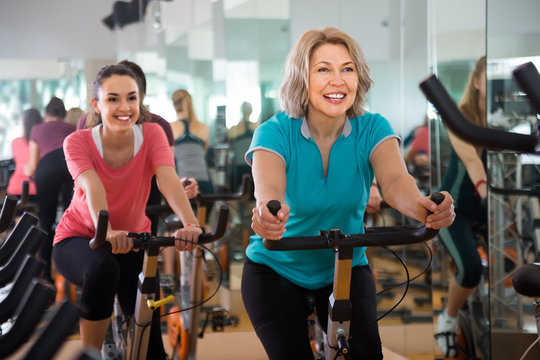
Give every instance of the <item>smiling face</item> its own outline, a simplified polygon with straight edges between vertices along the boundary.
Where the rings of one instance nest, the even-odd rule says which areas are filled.
[[[94,109],[101,117],[104,128],[104,130],[123,131],[129,130],[136,122],[139,117],[140,109],[137,83],[132,77],[125,75],[113,75],[103,81],[99,89],[97,99],[93,97],[91,101]]]
[[[310,60],[309,77],[309,94],[308,117],[320,117],[328,119],[344,119],[347,111],[353,104],[356,94],[359,80],[356,67],[346,47],[341,44],[323,44],[316,49],[313,53]]]

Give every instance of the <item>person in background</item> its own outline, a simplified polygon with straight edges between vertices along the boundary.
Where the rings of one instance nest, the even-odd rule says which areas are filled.
[[[73,107],[68,110],[65,118],[65,122],[77,126],[79,120],[84,113],[83,110],[78,107]]]
[[[429,136],[429,126],[428,124],[429,120],[426,114],[423,125],[419,126],[414,130],[414,134],[410,142],[410,146],[405,157],[405,161],[415,166],[429,166],[429,155],[430,157],[429,148],[430,139]]]
[[[372,81],[360,45],[346,33],[334,28],[306,31],[292,49],[286,62],[285,75],[280,91],[281,106],[284,110],[259,126],[255,132],[246,159],[251,165],[255,187],[256,206],[252,213],[252,228],[255,233],[247,247],[241,283],[244,305],[258,337],[271,360],[313,359],[306,323],[305,293],[315,293],[317,314],[323,328],[327,326],[328,298],[332,291],[335,255],[332,250],[270,251],[263,246],[262,239],[279,240],[282,236],[316,236],[321,229],[340,229],[345,233],[363,233],[363,219],[375,175],[385,201],[404,215],[425,223],[426,227],[437,229],[451,225],[454,217],[453,202],[448,192],[439,206],[420,193],[414,180],[408,173],[399,148],[399,140],[386,119],[380,115],[367,112],[363,107]],[[382,347],[377,324],[376,294],[374,281],[363,247],[354,250],[350,298],[352,309],[349,344],[351,359],[382,359]],[[269,200],[279,200],[281,208],[275,217],[266,207]]]
[[[42,123],[43,119],[38,110],[34,108],[31,108],[24,111],[22,116],[23,132],[23,136],[14,139],[11,144],[13,160],[15,163],[15,169],[9,180],[8,186],[6,191],[8,195],[15,195],[20,196],[22,192],[22,183],[25,181],[29,181],[29,195],[31,201],[35,201],[36,189],[36,185],[24,172],[25,167],[29,161],[30,156],[29,151],[29,143],[31,130],[34,126]]]
[[[56,221],[59,204],[64,211],[69,205],[72,197],[73,181],[68,171],[62,146],[65,138],[75,130],[75,126],[65,122],[66,111],[63,101],[57,97],[52,97],[45,109],[44,122],[34,126],[30,134],[29,152],[30,158],[25,168],[25,176],[34,177],[37,191],[36,199],[39,210],[39,226],[48,233],[48,238],[42,245],[39,252],[40,256],[47,264],[43,274],[44,279],[52,284],[54,283],[51,273],[51,259],[52,243],[54,236],[54,225]]]
[[[213,194],[214,190],[206,160],[206,153],[208,148],[209,138],[209,127],[205,124],[199,121],[195,113],[191,96],[186,90],[179,89],[174,92],[172,96],[172,100],[177,116],[177,120],[171,123],[174,140],[174,155],[177,173],[183,183],[188,180],[196,183],[201,194]],[[163,260],[163,275],[164,281],[174,289],[177,284],[176,255],[173,248],[167,248],[162,250]]]
[[[248,102],[243,102],[241,107],[242,117],[237,124],[230,128],[228,135],[231,150],[232,154],[230,176],[230,183],[231,191],[234,192],[238,190],[241,184],[243,175],[247,174],[251,175],[251,167],[245,163],[244,157],[246,152],[249,148],[254,131],[257,127],[257,123],[251,122],[250,117],[252,113],[252,105]]]
[[[448,130],[449,137],[452,148],[449,164],[442,182],[441,189],[449,191],[455,200],[456,219],[452,226],[439,232],[439,236],[454,261],[456,268],[455,276],[450,281],[447,304],[438,317],[436,339],[439,347],[446,357],[458,357],[458,351],[456,337],[458,312],[479,284],[483,270],[482,261],[477,249],[476,238],[473,233],[473,223],[487,224],[487,211],[485,207],[485,201],[487,194],[487,177],[483,157],[483,149],[465,142]],[[477,61],[474,69],[470,74],[464,93],[458,107],[468,120],[479,126],[486,126],[486,57],[484,56]]]
[[[88,129],[77,131],[67,138],[64,144],[67,164],[75,182],[73,201],[62,217],[57,227],[54,242],[53,257],[59,273],[72,283],[82,287],[80,329],[82,345],[100,351],[111,317],[115,295],[117,295],[124,315],[128,316],[134,313],[138,279],[138,275],[143,268],[144,251],[132,251],[133,242],[126,232],[150,232],[151,223],[144,213],[151,185],[151,179],[155,175],[159,188],[184,227],[174,233],[177,239],[176,248],[180,251],[192,249],[202,231],[192,210],[184,189],[174,169],[174,160],[162,128],[158,125],[148,121],[150,116],[140,101],[137,77],[126,65],[116,64],[103,67],[97,74],[92,87],[91,109],[87,121]],[[88,243],[95,233],[97,215],[99,210],[106,210],[110,213],[106,241],[111,244],[112,251],[90,249]],[[151,327],[147,359],[166,359],[161,336],[159,310],[155,310]]]
[[[176,170],[180,178],[189,178],[197,181],[199,189],[202,194],[209,194],[214,193],[214,190],[205,156],[208,149],[209,141],[209,126],[199,121],[195,113],[191,95],[185,90],[180,89],[175,91],[172,96],[172,100],[177,116],[177,121],[171,122],[174,140],[174,151],[176,164],[177,166]]]

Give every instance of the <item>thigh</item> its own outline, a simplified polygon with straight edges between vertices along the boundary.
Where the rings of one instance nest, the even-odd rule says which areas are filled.
[[[101,320],[106,318],[111,315],[115,296],[120,276],[120,270],[117,262],[113,255],[104,250],[93,250],[88,247],[88,239],[77,237],[71,237],[63,240],[54,246],[53,251],[53,258],[58,272],[70,282],[82,288],[81,297],[81,306],[83,310],[82,316],[89,320]]]
[[[120,272],[119,277],[119,283],[117,293],[119,302],[125,315],[130,315],[134,313],[137,292],[138,278],[139,273],[142,271],[142,266],[144,258],[144,251],[132,251],[126,254],[117,254],[113,255],[118,263]]]
[[[242,281],[242,296],[246,310],[258,336],[262,343],[269,358],[273,360],[292,360],[313,359],[313,354],[310,347],[307,328],[307,312],[303,300],[302,289],[283,278],[267,266],[254,263],[246,257],[243,270]]]
[[[352,269],[351,291],[352,315],[350,338],[350,346],[353,359],[367,359],[371,360],[382,359],[382,348],[377,321],[377,314],[376,291],[375,284],[372,273],[369,266],[357,266]]]

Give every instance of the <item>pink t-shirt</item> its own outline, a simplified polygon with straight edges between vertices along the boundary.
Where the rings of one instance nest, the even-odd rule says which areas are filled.
[[[143,141],[139,150],[130,162],[123,167],[115,169],[108,166],[100,155],[92,137],[91,129],[77,131],[66,138],[64,145],[64,151],[68,168],[75,182],[73,198],[68,209],[64,213],[56,229],[54,244],[68,237],[78,237],[93,238],[95,229],[88,207],[85,194],[78,185],[76,180],[80,173],[89,169],[94,169],[99,176],[106,190],[110,224],[113,229],[134,232],[150,232],[150,221],[145,214],[145,208],[149,194],[152,177],[156,168],[163,165],[174,166],[174,160],[163,131],[159,125],[151,123],[143,123]]]
[[[18,137],[12,141],[12,149],[13,159],[15,163],[15,170],[10,178],[7,189],[7,194],[12,195],[21,195],[22,191],[22,181],[29,181],[29,195],[36,195],[36,187],[34,182],[29,180],[31,179],[24,174],[24,167],[29,161],[29,142],[23,137]]]

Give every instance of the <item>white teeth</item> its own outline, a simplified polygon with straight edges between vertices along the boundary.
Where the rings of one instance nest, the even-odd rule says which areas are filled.
[[[344,94],[328,94],[324,96],[326,97],[336,99],[342,99],[344,98]]]
[[[117,118],[120,120],[129,120],[130,117],[128,116],[118,116]]]

